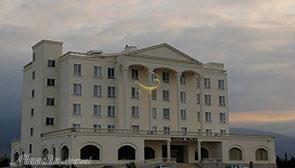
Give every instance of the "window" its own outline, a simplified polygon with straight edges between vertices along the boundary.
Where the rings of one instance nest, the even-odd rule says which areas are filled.
[[[35,96],[35,90],[33,88],[31,92],[31,97],[34,98]]]
[[[163,111],[163,119],[170,119],[170,110],[168,108],[164,108]]]
[[[34,108],[31,108],[31,114],[30,114],[32,118],[34,115]]]
[[[94,77],[97,78],[101,78],[101,67],[99,66],[94,66]]]
[[[34,132],[34,128],[32,126],[30,129],[30,136],[33,136]]]
[[[210,79],[208,78],[204,78],[204,88],[210,88]]]
[[[152,130],[155,134],[157,131],[157,126],[152,126]]]
[[[107,128],[108,128],[108,132],[114,132],[115,126],[116,125],[108,125]]]
[[[139,125],[132,125],[133,134],[134,133],[138,133],[139,131]]]
[[[108,68],[108,79],[114,79],[114,68]]]
[[[153,119],[157,119],[157,110],[154,106],[154,108],[152,108],[152,117]]]
[[[138,88],[132,87],[131,92],[132,90],[131,97],[137,99],[139,98],[139,93]]]
[[[81,96],[82,89],[81,84],[75,83],[73,85],[73,95],[77,96]]]
[[[163,100],[165,101],[169,101],[169,90],[163,90]]]
[[[200,104],[201,100],[200,102],[200,94],[198,94],[196,95],[197,103],[198,104]]]
[[[115,87],[108,87],[108,97],[111,98],[115,98]]]
[[[93,125],[94,131],[95,132],[96,132],[100,130],[101,129],[101,125],[99,124],[95,124]]]
[[[101,97],[102,95],[102,90],[100,85],[94,85],[93,88],[93,96],[97,97]]]
[[[257,161],[267,161],[268,159],[268,154],[267,150],[263,149],[264,148],[260,148],[256,150],[255,153],[255,157]]]
[[[226,117],[225,113],[220,113],[220,121],[221,123],[225,123],[226,121]]]
[[[108,117],[115,117],[115,106],[108,106]]]
[[[48,62],[48,67],[54,68],[55,66],[55,60],[49,59]]]
[[[55,79],[52,79],[48,78],[47,81],[47,86],[55,86]]]
[[[225,96],[219,96],[219,105],[221,106],[225,106]]]
[[[226,130],[220,130],[220,134],[223,136],[226,135]]]
[[[225,88],[224,85],[224,80],[218,80],[218,88],[220,89],[224,89]]]
[[[138,70],[136,69],[132,69],[131,73],[132,72],[131,76],[132,74],[132,79],[137,80],[139,79],[138,75],[139,77],[138,72]]]
[[[242,160],[242,152],[239,148],[235,147],[229,150],[229,160],[231,160],[234,161],[232,160],[238,161]]]
[[[213,121],[211,119],[211,112],[205,112],[206,121],[209,122]]]
[[[163,127],[164,133],[165,134],[170,134],[170,127],[165,127],[167,126]]]
[[[199,77],[196,81],[196,88],[199,88],[200,86],[200,81]]]
[[[73,105],[73,115],[81,115],[81,104],[76,103],[74,104]]]
[[[54,118],[52,117],[47,117],[46,120],[46,125],[49,126],[53,126],[54,124]]]
[[[36,72],[34,70],[32,73],[32,80],[34,80],[36,76]]]
[[[185,103],[186,101],[186,92],[182,91],[180,93],[181,102]]]
[[[169,73],[165,72],[163,72],[162,75],[162,80],[167,83],[169,83]]]
[[[77,76],[81,76],[81,64],[74,64],[74,75]]]
[[[157,90],[152,90],[152,100],[157,100]]]
[[[55,99],[53,98],[46,98],[46,105],[49,106],[54,106],[55,104]]]
[[[132,117],[137,118],[139,118],[139,107],[137,106],[132,106]]]
[[[205,95],[205,105],[211,105],[211,95]]]
[[[29,153],[32,153],[32,144],[29,144]]]
[[[186,127],[182,127],[181,129],[184,135],[185,134],[186,136],[187,132],[187,128]]]
[[[95,116],[99,116],[100,118],[101,114],[101,105],[94,105],[93,108],[93,115]]]
[[[80,129],[81,127],[81,125],[77,123],[74,123],[73,126],[74,129]]]
[[[32,57],[33,63],[36,59],[36,53],[33,53]]]
[[[186,80],[185,79],[185,75],[181,75],[180,79],[180,83],[183,85],[185,85]]]
[[[186,120],[186,110],[182,109],[181,110],[181,120]]]
[[[206,129],[206,136],[211,136],[212,134],[212,129]]]
[[[200,112],[197,112],[197,120],[200,121],[201,119]]]

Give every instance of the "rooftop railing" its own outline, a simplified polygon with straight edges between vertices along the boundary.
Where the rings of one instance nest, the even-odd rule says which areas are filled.
[[[41,137],[50,137],[55,136],[72,134],[87,135],[115,135],[136,136],[145,136],[164,137],[168,138],[172,137],[191,138],[196,138],[200,137],[204,138],[209,137],[224,137],[239,138],[243,137],[244,138],[257,138],[270,139],[274,139],[274,135],[264,135],[246,134],[242,134],[222,133],[218,133],[198,132],[194,132],[172,131],[159,131],[145,130],[123,129],[112,129],[92,128],[69,128],[65,129],[54,131],[43,133],[42,132]]]

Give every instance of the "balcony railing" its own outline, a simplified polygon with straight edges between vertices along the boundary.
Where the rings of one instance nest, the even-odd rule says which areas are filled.
[[[221,137],[225,137],[238,138],[242,137],[253,138],[274,139],[274,135],[261,135],[241,134],[217,133],[195,132],[171,131],[159,131],[145,130],[123,129],[113,129],[91,128],[68,128],[66,129],[65,129],[54,131],[43,133],[42,132],[41,137],[49,137],[63,135],[74,134],[85,135],[89,134],[94,135],[100,135],[111,134],[116,135],[137,136],[141,136],[168,137],[179,137],[190,138],[194,138],[203,137],[201,138],[210,137],[217,137],[215,138]]]

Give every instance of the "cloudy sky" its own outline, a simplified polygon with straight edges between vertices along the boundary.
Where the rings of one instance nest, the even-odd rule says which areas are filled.
[[[0,86],[0,118],[19,117],[21,106],[21,94],[22,66],[31,60],[31,46],[42,39],[48,39],[64,41],[64,52],[70,50],[83,52],[95,48],[103,49],[105,51],[121,51],[126,44],[136,45],[140,48],[164,42],[168,43],[204,63],[211,61],[225,63],[229,76],[229,97],[231,127],[241,127],[272,131],[289,135],[295,136],[295,106],[295,14],[295,0],[189,0],[174,1],[170,0],[140,1],[103,1],[45,0],[41,1],[33,0],[20,1],[8,0],[0,0],[0,75],[1,79]]]

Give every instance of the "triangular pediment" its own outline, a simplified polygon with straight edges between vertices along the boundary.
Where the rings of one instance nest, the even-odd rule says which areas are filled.
[[[187,62],[193,62],[198,64],[202,64],[201,63],[188,55],[167,44],[166,43],[162,43],[164,44],[161,44],[145,48],[136,50],[136,51],[131,52],[132,54],[139,55],[155,57],[166,59],[177,60]]]

